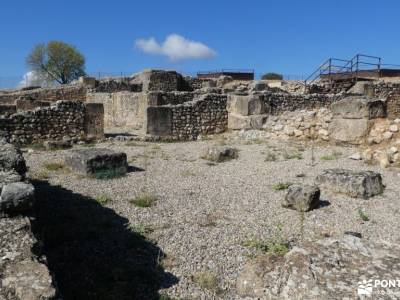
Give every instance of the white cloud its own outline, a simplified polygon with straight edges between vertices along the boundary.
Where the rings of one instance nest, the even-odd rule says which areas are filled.
[[[200,42],[189,40],[177,34],[170,34],[165,40],[162,44],[158,43],[154,38],[142,39],[136,40],[135,45],[136,47],[145,53],[156,55],[162,55],[167,56],[170,60],[175,61],[190,59],[205,59],[214,57],[217,53],[213,49]]]
[[[22,80],[19,82],[18,87],[20,88],[24,87],[37,86],[43,86],[41,87],[50,86],[51,84],[51,82],[42,75],[34,71],[29,71],[24,75]]]

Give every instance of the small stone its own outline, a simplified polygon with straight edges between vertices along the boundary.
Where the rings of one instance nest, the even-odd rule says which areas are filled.
[[[356,160],[362,160],[362,155],[359,153],[356,153],[352,154],[350,157],[349,155],[349,159]]]
[[[399,131],[398,125],[394,124],[396,125],[392,125],[389,127],[389,131],[395,133]]]
[[[210,161],[217,162],[221,162],[237,158],[238,156],[238,151],[236,148],[224,146],[215,146],[217,147],[213,147],[206,149],[205,153],[202,156],[202,158]]]
[[[393,133],[391,132],[386,132],[383,134],[383,138],[386,140],[389,140],[393,137]]]

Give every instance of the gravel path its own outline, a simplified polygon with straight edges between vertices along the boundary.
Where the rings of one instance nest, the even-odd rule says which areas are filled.
[[[327,146],[317,146],[314,151],[315,163],[311,159],[312,154],[309,145],[274,140],[249,142],[219,138],[215,140],[178,143],[107,142],[95,146],[126,152],[131,165],[145,170],[130,173],[122,178],[104,181],[86,178],[63,171],[47,171],[44,164],[62,161],[64,151],[49,152],[37,151],[25,153],[30,176],[45,178],[53,185],[59,185],[74,192],[96,199],[106,198],[111,199],[104,206],[112,209],[119,215],[128,219],[132,227],[145,231],[149,240],[157,244],[168,256],[161,263],[164,269],[178,278],[179,282],[160,292],[181,299],[239,299],[235,293],[235,280],[245,261],[259,251],[242,245],[249,240],[267,241],[279,237],[295,243],[301,238],[314,239],[327,235],[338,236],[349,230],[362,233],[364,238],[377,241],[400,242],[398,217],[400,206],[399,169],[386,170],[347,158],[356,149]],[[355,170],[374,170],[382,173],[386,189],[383,195],[367,200],[355,199],[321,190],[325,205],[302,216],[298,212],[282,208],[280,204],[286,191],[275,191],[272,186],[278,183],[313,183],[316,176],[324,169],[337,167]],[[200,158],[203,150],[209,145],[219,143],[233,145],[240,150],[238,159],[214,165]],[[158,200],[154,206],[146,208],[137,207],[129,201],[143,193],[157,196]],[[302,157],[282,159],[278,157],[286,151],[299,153]],[[358,213],[359,208],[369,217],[370,221],[362,221]],[[266,161],[266,157],[272,158],[270,153],[275,153],[277,161]],[[324,155],[329,158],[339,157],[332,160],[320,160]],[[211,280],[199,280],[199,275]]]

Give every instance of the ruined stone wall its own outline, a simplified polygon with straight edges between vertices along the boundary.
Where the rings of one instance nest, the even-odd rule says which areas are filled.
[[[274,115],[278,115],[288,111],[306,110],[310,110],[322,108],[330,108],[331,104],[341,99],[342,99],[342,95],[316,94],[305,94],[307,95],[299,94],[277,93],[268,93],[264,95],[264,100],[270,108],[270,114]]]
[[[142,84],[135,83],[131,83],[131,78],[129,77],[123,77],[119,78],[107,78],[95,81],[94,88],[92,85],[91,90],[91,92],[105,93],[109,93],[125,91],[134,92],[141,92],[142,90]]]
[[[22,100],[38,100],[54,102],[60,100],[75,100],[86,101],[86,94],[87,90],[86,87],[79,85],[69,85],[53,88],[41,88],[29,90],[21,90],[10,93],[0,95],[0,104],[7,103],[15,104],[15,101],[19,99]]]
[[[226,107],[227,105],[227,95],[211,94],[202,96],[198,99],[180,105],[172,106],[172,136],[176,137],[179,139],[196,139],[200,135],[219,133],[225,131],[227,127],[228,115]]]
[[[0,116],[8,115],[16,113],[17,110],[15,105],[0,105]]]
[[[172,105],[177,105],[194,100],[195,94],[191,92],[163,92],[158,94],[159,99],[158,100],[158,105],[167,105],[171,104]]]
[[[79,101],[58,101],[50,107],[38,108],[32,111],[22,112],[14,114],[7,118],[5,117],[0,118],[0,133],[10,142],[16,144],[25,144],[38,143],[47,140],[59,140],[67,136],[72,139],[80,139],[85,135],[84,124],[85,108],[85,104]]]
[[[373,88],[374,88],[374,95],[378,98],[384,100],[386,99],[387,105],[387,115],[389,119],[393,119],[400,118],[400,83],[390,83],[380,82],[382,83],[375,84]]]

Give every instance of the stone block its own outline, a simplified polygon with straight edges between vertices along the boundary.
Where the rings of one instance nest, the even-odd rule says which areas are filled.
[[[328,169],[318,176],[317,177],[317,182],[336,192],[345,194],[355,198],[362,198],[367,199],[376,195],[382,194],[384,190],[381,174],[372,171],[354,172],[349,170],[339,169]]]
[[[84,130],[85,134],[88,139],[100,139],[104,138],[104,108],[103,104],[99,103],[85,103]]]
[[[91,88],[95,88],[96,86],[96,79],[93,77],[89,77],[83,76],[79,78],[79,83],[85,86],[86,87]]]
[[[19,213],[29,209],[33,206],[34,200],[34,188],[32,184],[21,182],[15,182],[4,185],[1,190],[0,201],[0,212],[3,212],[13,214]]]
[[[340,101],[334,102],[331,106],[332,111],[334,118],[349,119],[366,119],[385,118],[387,115],[387,111],[386,102],[378,99],[369,98],[363,97],[352,96],[344,99]]]
[[[121,176],[126,174],[128,169],[127,157],[125,153],[112,151],[112,150],[100,148],[95,148],[93,149],[86,149],[72,150],[67,153],[64,160],[66,165],[72,170],[78,173],[97,177],[101,177],[103,173],[104,174],[110,174],[110,177]]]
[[[170,136],[172,133],[172,111],[170,107],[147,107],[147,118],[145,123],[146,133],[155,136]]]
[[[341,143],[357,144],[361,144],[368,133],[369,129],[369,119],[347,119],[337,118],[333,119],[329,126],[329,136],[335,141]]]
[[[20,176],[24,177],[27,170],[25,160],[22,155],[21,151],[14,146],[8,143],[4,140],[0,140],[0,171],[16,171]]]
[[[282,203],[283,207],[292,209],[297,210],[303,212],[309,211],[319,206],[320,194],[320,190],[317,186],[303,185],[305,186],[299,185],[291,185],[288,189],[288,191]]]
[[[212,147],[208,148],[202,156],[202,158],[210,161],[217,162],[221,162],[237,158],[238,156],[238,150],[235,148],[224,146],[215,146],[217,147]]]
[[[259,115],[244,116],[232,113],[228,113],[228,129],[237,130],[246,129],[244,130],[255,129],[262,129],[262,128],[266,121],[268,117],[269,116],[265,114]]]
[[[228,98],[227,108],[228,112],[244,116],[263,114],[266,112],[266,106],[261,96],[255,95],[246,96],[238,95],[229,95]]]

